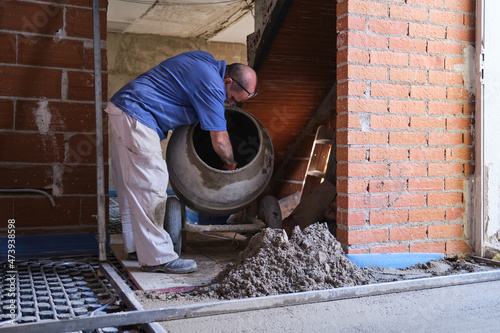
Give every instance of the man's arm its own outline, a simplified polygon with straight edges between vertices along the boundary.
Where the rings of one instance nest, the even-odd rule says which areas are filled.
[[[234,158],[233,152],[230,140],[229,135],[227,131],[210,131],[210,135],[213,147],[216,153],[218,154],[225,166],[230,167],[236,166],[236,162]]]

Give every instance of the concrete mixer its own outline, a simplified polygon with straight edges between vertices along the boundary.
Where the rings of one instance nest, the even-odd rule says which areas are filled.
[[[209,131],[201,130],[199,123],[182,126],[175,129],[169,141],[166,152],[166,160],[169,172],[170,184],[175,194],[167,198],[167,211],[163,228],[171,235],[175,251],[180,254],[183,244],[183,235],[185,231],[204,232],[211,231],[248,233],[257,232],[266,227],[282,228],[282,220],[279,202],[275,197],[268,195],[256,202],[270,181],[274,164],[274,152],[271,139],[265,128],[253,115],[238,107],[227,106],[225,112],[227,127],[238,168],[234,170],[222,170],[223,163],[212,147]],[[210,216],[229,216],[225,224],[199,225],[191,223],[186,219],[186,206],[196,212]],[[248,207],[257,206],[257,211]]]

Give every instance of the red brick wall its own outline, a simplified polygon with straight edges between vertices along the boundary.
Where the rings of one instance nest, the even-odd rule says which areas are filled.
[[[92,0],[54,1],[1,1],[0,11],[0,189],[34,189],[43,190],[54,198],[56,206],[52,207],[47,197],[37,194],[0,193],[0,234],[4,236],[8,219],[16,219],[16,234],[66,233],[96,231],[96,219],[92,216],[97,214],[96,183],[95,126]],[[107,1],[101,1],[101,40],[106,40],[106,15]],[[103,98],[106,98],[106,52],[103,48]],[[103,140],[107,155],[107,132]]]
[[[349,253],[416,252],[462,253],[470,251],[465,239],[466,207],[471,200],[466,187],[473,172],[473,146],[471,128],[474,107],[470,81],[471,50],[474,45],[475,2],[467,0],[419,0],[371,1],[337,0],[337,59],[337,117],[338,237]]]

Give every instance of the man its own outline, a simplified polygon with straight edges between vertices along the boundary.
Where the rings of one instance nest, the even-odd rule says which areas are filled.
[[[171,238],[163,228],[168,180],[168,170],[162,155],[160,141],[166,138],[168,131],[178,126],[200,122],[201,129],[209,131],[213,147],[221,159],[226,169],[235,169],[236,166],[224,116],[225,104],[234,105],[258,94],[256,73],[248,66],[241,64],[226,65],[225,61],[217,61],[208,53],[200,51],[193,51],[181,54],[166,60],[130,82],[114,94],[105,110],[108,114],[111,127],[112,147],[112,174],[119,200],[125,250],[130,257],[136,254],[143,271],[171,273],[190,273],[198,268],[193,260],[180,259],[174,250]]]

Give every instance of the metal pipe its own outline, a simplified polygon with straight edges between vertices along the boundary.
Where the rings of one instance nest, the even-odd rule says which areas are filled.
[[[102,261],[106,261],[106,243],[105,208],[105,197],[104,174],[103,142],[102,105],[102,89],[101,66],[100,25],[99,0],[93,0],[93,39],[94,59],[95,109],[96,131],[96,153],[97,175],[97,214],[98,230],[99,260]]]
[[[362,297],[435,288],[461,285],[466,284],[494,281],[500,279],[500,271],[494,270],[485,272],[470,273],[448,276],[435,277],[376,284],[297,293],[213,302],[163,308],[114,313],[103,316],[91,317],[82,317],[65,320],[46,320],[40,323],[32,323],[2,328],[2,333],[68,332],[85,330],[111,326],[116,327],[150,322],[174,320],[258,310],[279,307],[314,303],[339,300],[357,297]]]
[[[0,189],[0,193],[8,193],[12,192],[13,193],[17,193],[28,192],[41,194],[47,197],[51,203],[54,208],[55,206],[55,202],[52,196],[50,195],[46,192],[41,190],[35,189]]]

